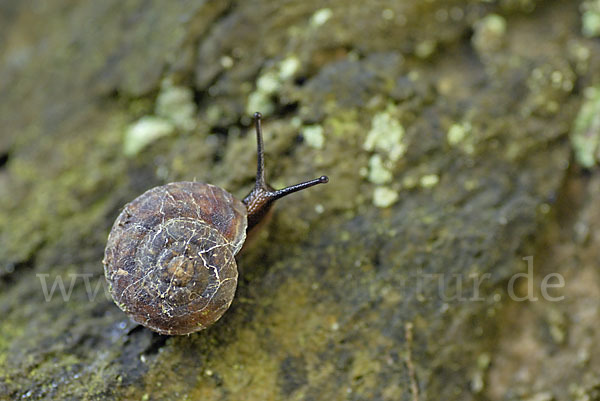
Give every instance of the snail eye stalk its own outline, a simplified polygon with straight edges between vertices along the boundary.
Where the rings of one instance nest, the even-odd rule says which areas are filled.
[[[290,194],[319,184],[323,184],[329,181],[328,177],[324,176],[276,190],[274,189],[266,182],[264,164],[264,146],[262,134],[261,113],[257,112],[254,115],[257,140],[257,169],[255,187],[243,200],[248,210],[248,227],[247,231],[249,231],[258,224],[270,209],[274,201]]]

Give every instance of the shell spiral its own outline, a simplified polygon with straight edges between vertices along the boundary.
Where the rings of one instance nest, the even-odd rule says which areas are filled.
[[[223,189],[209,184],[194,182],[176,182],[148,190],[125,206],[115,222],[110,232],[103,262],[111,294],[117,305],[135,321],[162,334],[188,334],[205,328],[220,318],[230,305],[234,297],[237,284],[237,267],[234,257],[244,243],[247,224],[247,214],[245,205]]]

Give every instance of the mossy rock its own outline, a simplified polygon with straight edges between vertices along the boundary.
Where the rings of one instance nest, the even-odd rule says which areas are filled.
[[[79,399],[436,400],[501,399],[486,386],[510,298],[506,286],[512,276],[527,269],[522,258],[535,253],[546,226],[556,219],[555,205],[564,195],[572,153],[568,135],[582,100],[582,88],[599,85],[600,44],[582,36],[577,2],[525,1],[329,2],[257,2],[29,1],[0,5],[0,162],[0,399]],[[132,323],[113,303],[106,288],[101,260],[108,232],[122,205],[151,187],[173,181],[194,179],[219,185],[241,198],[251,188],[255,163],[251,113],[263,106],[268,176],[277,187],[326,173],[331,183],[280,201],[269,225],[238,259],[240,279],[234,304],[212,328],[189,336],[164,337]],[[565,373],[564,385],[576,382],[578,394],[593,394],[597,373],[580,380],[577,369]],[[531,387],[518,394],[524,396],[541,390]]]

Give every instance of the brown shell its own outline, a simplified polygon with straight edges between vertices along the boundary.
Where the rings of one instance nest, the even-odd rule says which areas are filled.
[[[117,305],[135,321],[162,334],[187,334],[204,329],[219,319],[231,304],[237,285],[237,268],[234,257],[244,243],[247,224],[247,214],[245,205],[223,189],[209,184],[194,182],[176,182],[150,189],[126,205],[116,220],[109,235],[103,263],[111,294]]]

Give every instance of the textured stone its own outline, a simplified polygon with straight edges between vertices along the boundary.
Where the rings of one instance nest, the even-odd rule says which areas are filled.
[[[566,276],[587,285],[568,293],[593,297],[597,290],[592,249],[599,249],[595,213],[584,202],[597,201],[599,191],[590,189],[583,198],[569,196],[590,184],[573,167],[567,175],[571,154],[568,133],[582,102],[581,88],[597,87],[600,77],[599,43],[582,36],[577,2],[545,1],[330,1],[325,9],[321,2],[140,1],[25,0],[0,3],[0,161],[0,399],[139,399],[152,400],[239,399],[458,400],[527,398],[539,393],[563,400],[596,396],[600,368],[593,347],[597,325],[585,326],[570,318],[573,305],[583,316],[594,309],[581,304],[539,305],[539,313],[514,323],[524,303],[512,304],[505,286],[514,273],[527,270],[522,258],[544,252],[545,240],[569,245],[573,260],[580,245],[588,247],[587,276]],[[108,232],[123,205],[150,188],[171,181],[204,181],[220,186],[240,197],[251,188],[256,160],[247,104],[263,76],[274,78],[260,100],[273,107],[266,125],[267,174],[278,187],[324,173],[330,176],[330,184],[279,202],[270,223],[238,257],[239,283],[232,306],[212,328],[189,336],[163,337],[132,323],[109,298],[101,262]],[[122,152],[126,129],[133,121],[156,112],[162,81],[193,94],[197,123],[153,142],[128,159]],[[381,149],[363,147],[378,114],[402,129],[402,154],[386,167],[393,178],[384,185],[399,198],[387,208],[376,208],[371,197],[378,185],[368,180],[369,159]],[[498,47],[480,39],[475,50],[471,33],[489,15],[500,15],[506,23]],[[527,354],[527,343],[516,343],[504,327],[535,331],[541,318],[546,328],[537,334],[540,352]],[[530,381],[514,375],[516,355],[528,355],[547,369]],[[573,236],[555,237],[545,229],[566,214],[582,209]],[[297,126],[322,126],[322,148],[302,142]],[[436,176],[435,186],[420,186],[420,178]],[[447,135],[456,124],[466,128],[459,137]]]

